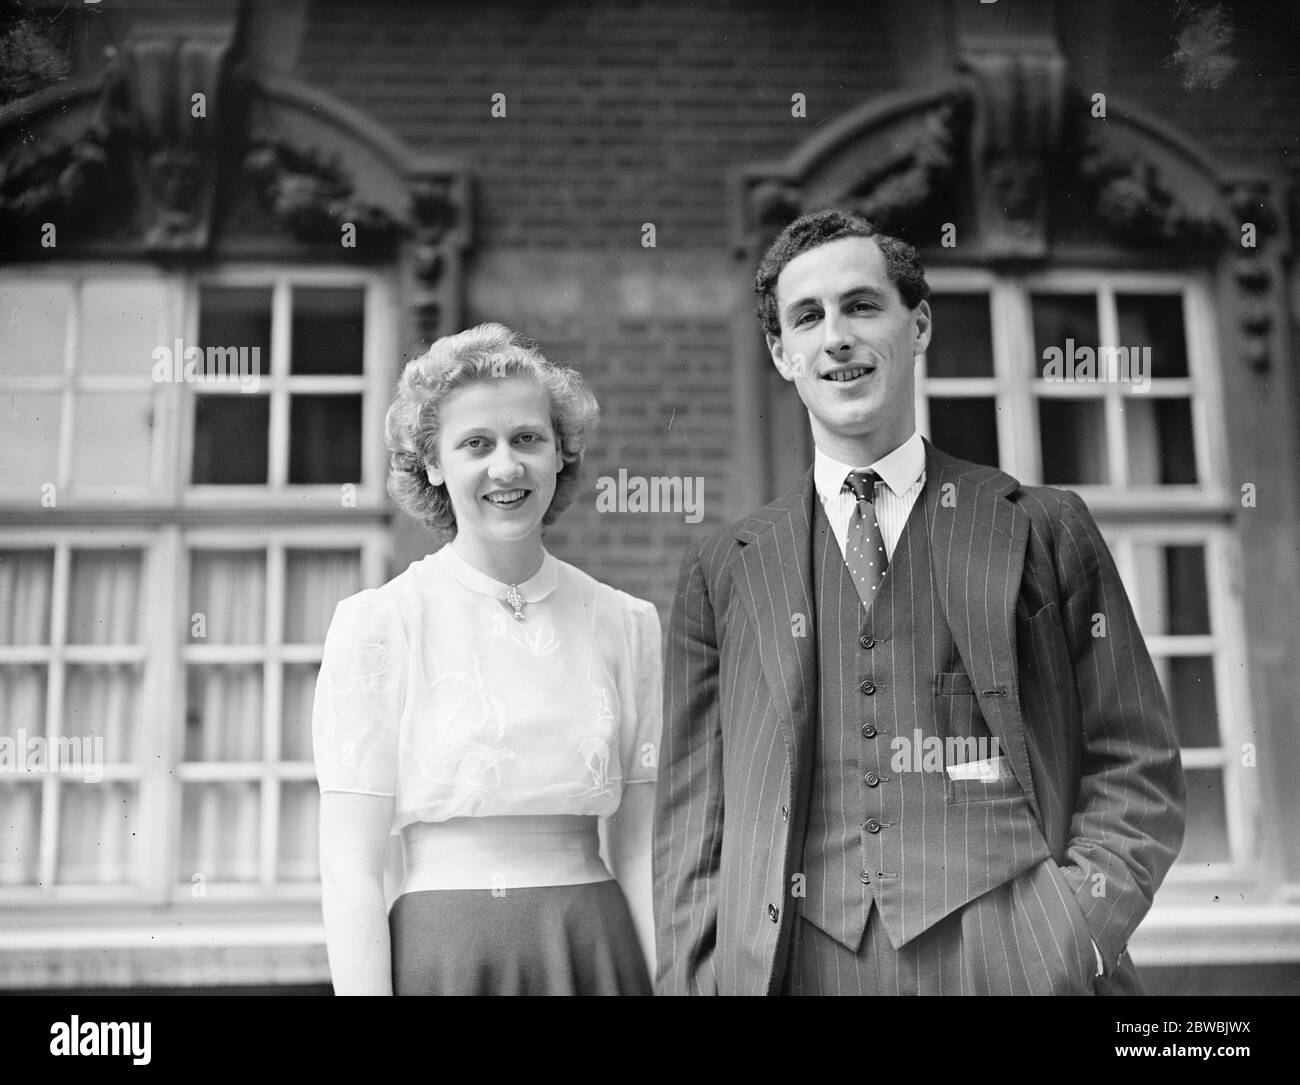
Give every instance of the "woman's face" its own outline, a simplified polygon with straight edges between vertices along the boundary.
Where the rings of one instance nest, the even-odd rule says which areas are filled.
[[[436,462],[426,466],[431,483],[446,486],[457,521],[457,533],[469,536],[465,541],[488,544],[520,541],[540,534],[542,520],[551,503],[563,461],[551,422],[551,404],[547,393],[536,380],[526,376],[481,379],[456,389],[442,402]]]

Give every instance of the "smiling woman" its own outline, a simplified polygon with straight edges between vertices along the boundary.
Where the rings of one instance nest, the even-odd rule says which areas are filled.
[[[544,550],[542,532],[576,494],[586,440],[599,415],[595,400],[575,370],[549,362],[532,342],[493,323],[440,340],[405,368],[387,418],[391,494],[402,508],[451,541],[381,587],[341,601],[327,636],[312,720],[320,791],[322,899],[331,969],[337,993],[649,993],[651,942],[649,831],[654,789],[656,770],[661,717],[659,620],[653,605],[598,582]],[[401,833],[405,870],[398,899],[386,917],[382,877],[388,834]]]

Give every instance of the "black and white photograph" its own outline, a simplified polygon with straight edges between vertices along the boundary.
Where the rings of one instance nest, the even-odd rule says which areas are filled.
[[[134,1004],[70,996],[1136,996],[1097,1037],[1114,1056],[1249,1059],[1251,1012],[1168,1013],[1173,997],[1300,995],[1300,271],[1300,4],[1292,0],[747,0],[593,3],[588,0],[0,0],[0,994],[57,1008],[40,1051],[149,1063],[149,1030],[114,1026]]]

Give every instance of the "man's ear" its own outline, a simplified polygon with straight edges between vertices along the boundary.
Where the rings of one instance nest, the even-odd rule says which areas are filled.
[[[773,362],[783,379],[792,383],[796,377],[803,374],[807,369],[802,355],[787,356],[782,342],[779,336],[767,332],[765,338],[767,347]]]
[[[927,349],[931,339],[932,325],[932,318],[930,309],[927,301],[923,299],[918,304],[912,314],[915,324],[914,355],[923,354]]]

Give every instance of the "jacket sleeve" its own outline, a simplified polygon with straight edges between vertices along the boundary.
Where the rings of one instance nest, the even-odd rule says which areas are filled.
[[[1141,920],[1182,845],[1187,797],[1177,738],[1160,684],[1114,561],[1082,499],[1068,491],[1063,493],[1057,549],[1059,583],[1062,587],[1063,625],[1071,659],[1082,724],[1081,781],[1068,835],[1063,873],[1074,891],[1109,975]]]
[[[664,673],[664,726],[654,824],[653,869],[657,960],[656,991],[661,994],[717,994],[717,978],[714,967],[719,896],[719,871],[724,815],[719,690],[719,651],[713,610],[701,556],[700,543],[690,547],[684,559],[670,621]]]

